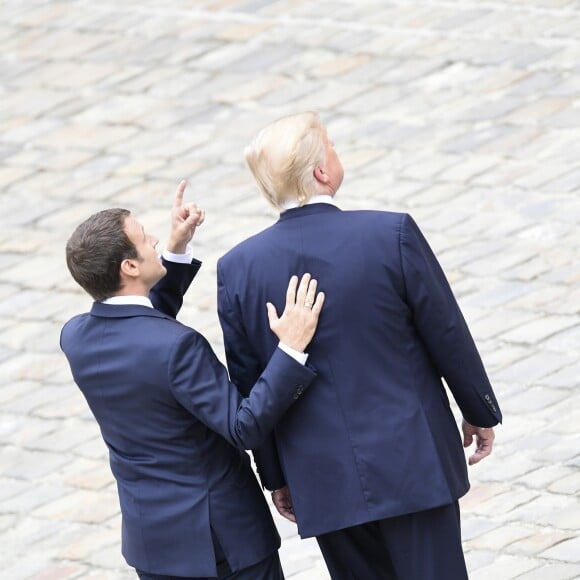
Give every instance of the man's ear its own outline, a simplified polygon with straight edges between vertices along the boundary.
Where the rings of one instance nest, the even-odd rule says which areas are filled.
[[[135,259],[126,258],[121,262],[120,271],[121,277],[134,278],[139,277],[140,273],[139,261]]]
[[[319,182],[323,184],[327,184],[329,180],[328,176],[322,167],[318,166],[317,165],[314,169],[313,174],[315,179]]]

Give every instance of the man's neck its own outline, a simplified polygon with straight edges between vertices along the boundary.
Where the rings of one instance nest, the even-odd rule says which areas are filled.
[[[309,205],[317,203],[325,203],[335,205],[334,198],[333,194],[327,193],[317,193],[308,199],[304,205]],[[298,200],[289,200],[283,204],[282,211],[289,209],[295,208],[299,206]]]
[[[133,288],[131,289],[127,288],[120,291],[112,295],[113,298],[120,297],[128,297],[126,296],[135,297],[135,296],[148,297],[151,289],[147,290],[141,288]]]
[[[121,277],[121,286],[117,292],[112,297],[137,296],[148,297],[150,293],[152,286],[146,285],[139,279],[135,279],[127,277]]]

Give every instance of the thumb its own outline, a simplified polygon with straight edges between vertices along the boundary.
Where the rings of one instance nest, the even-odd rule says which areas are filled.
[[[464,432],[463,437],[463,444],[464,448],[466,448],[470,446],[472,444],[473,440],[473,434],[466,432]]]
[[[267,306],[267,311],[269,322],[270,327],[272,330],[273,325],[279,320],[275,306],[271,303],[267,301],[266,308]]]
[[[187,226],[191,227],[195,227],[197,224],[198,219],[198,215],[195,213],[191,213],[184,221]]]
[[[205,210],[198,208],[197,211],[197,216],[196,225],[199,226],[203,224],[205,217]]]

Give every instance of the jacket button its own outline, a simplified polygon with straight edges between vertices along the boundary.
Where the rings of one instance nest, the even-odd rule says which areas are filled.
[[[304,388],[303,385],[298,385],[295,392],[294,397],[294,399],[298,399],[303,392],[304,392]]]
[[[490,394],[486,394],[484,398],[485,398],[486,401],[490,401],[491,399],[489,395]]]

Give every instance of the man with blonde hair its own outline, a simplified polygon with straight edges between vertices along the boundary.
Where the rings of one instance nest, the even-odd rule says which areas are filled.
[[[284,284],[290,272],[312,272],[328,295],[318,332],[309,349],[318,373],[315,387],[288,411],[267,442],[254,451],[262,484],[273,492],[273,501],[280,513],[297,524],[301,537],[316,536],[333,580],[464,580],[467,574],[461,542],[458,500],[469,488],[462,442],[441,378],[445,379],[462,413],[463,445],[478,445],[468,461],[474,465],[491,452],[495,426],[502,415],[477,350],[441,267],[413,219],[407,214],[377,211],[341,211],[333,201],[344,177],[343,167],[317,114],[305,113],[286,117],[265,127],[246,151],[246,160],[264,197],[281,212],[278,222],[232,249],[218,261],[218,308],[231,378],[247,395],[275,347],[263,305],[266,296],[284,297]]]
[[[259,134],[253,144],[245,149],[246,160],[264,196],[278,210],[286,209],[286,205],[303,205],[316,193],[334,196],[342,181],[343,173],[341,164],[333,149],[326,151],[327,136],[320,123],[319,117],[314,113],[306,113],[292,118],[283,118],[275,122]],[[331,163],[330,171],[324,172],[326,163]],[[336,183],[331,182],[332,177],[336,177]]]

